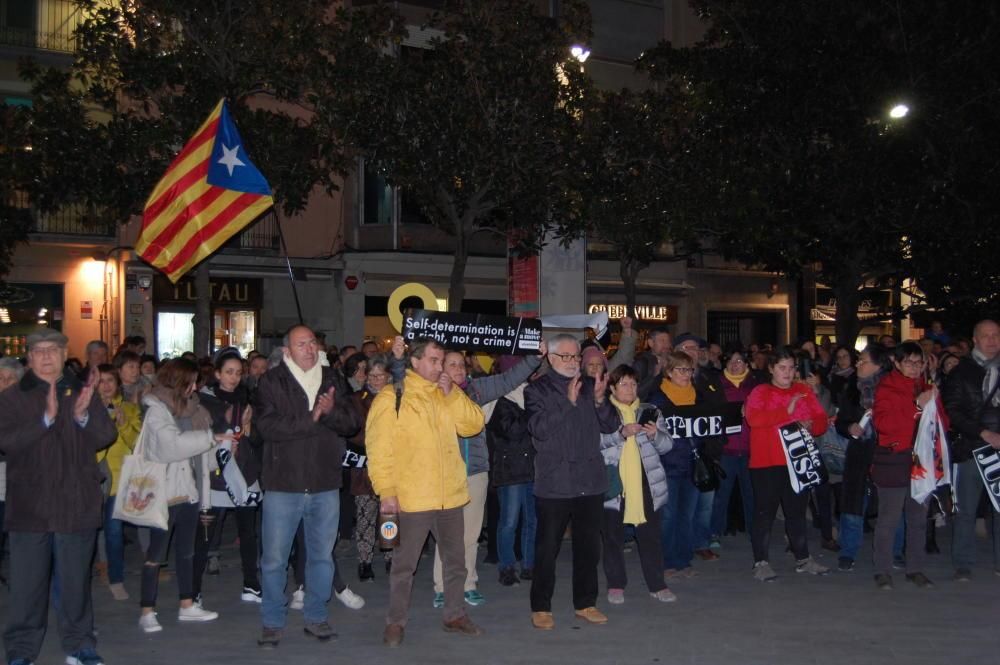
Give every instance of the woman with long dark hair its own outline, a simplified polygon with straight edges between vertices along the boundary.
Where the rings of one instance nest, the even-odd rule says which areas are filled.
[[[171,530],[174,536],[175,564],[180,598],[178,620],[184,622],[204,622],[216,619],[219,614],[204,609],[195,599],[193,584],[193,563],[195,532],[199,521],[199,494],[194,472],[196,466],[203,466],[201,456],[209,452],[220,442],[234,440],[233,434],[213,434],[210,416],[194,394],[199,374],[198,367],[184,358],[167,361],[157,372],[157,384],[142,400],[147,409],[140,438],[147,461],[166,464],[166,489],[169,505],[169,521],[167,530],[152,529],[141,577],[141,613],[139,624],[145,633],[160,632],[162,628],[156,618],[155,607],[158,593],[159,563],[170,540]]]

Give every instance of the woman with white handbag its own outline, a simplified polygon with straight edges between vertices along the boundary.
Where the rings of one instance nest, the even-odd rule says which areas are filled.
[[[180,603],[178,621],[203,622],[216,619],[219,614],[204,609],[195,599],[193,591],[193,565],[194,541],[199,522],[199,495],[194,469],[204,463],[202,456],[209,452],[219,443],[233,439],[233,434],[213,434],[211,427],[211,417],[194,395],[198,373],[196,365],[184,359],[175,359],[165,363],[157,373],[157,385],[142,400],[147,409],[140,437],[143,457],[149,462],[165,465],[164,491],[158,496],[149,495],[149,501],[165,501],[168,508],[167,529],[151,529],[150,545],[145,557],[141,585],[141,615],[139,624],[145,633],[159,632],[162,628],[156,618],[155,607],[158,588],[159,565],[173,529]]]

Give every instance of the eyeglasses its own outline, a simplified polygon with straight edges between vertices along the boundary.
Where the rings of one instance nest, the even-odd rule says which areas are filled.
[[[30,349],[30,353],[40,355],[57,355],[61,351],[62,347],[55,345],[51,346],[35,346]]]
[[[384,380],[388,378],[388,374],[379,372],[369,372],[367,375],[369,381],[374,380]]]
[[[741,358],[732,358],[727,362],[738,365],[745,364],[747,364],[745,360]]]
[[[905,359],[900,363],[906,366],[916,368],[920,368],[925,365],[925,361],[921,360],[913,360]]]
[[[582,358],[582,354],[568,354],[554,353],[555,352],[548,354],[559,358],[563,362],[569,363],[570,362],[580,362]]]
[[[674,372],[678,372],[682,374],[689,374],[693,375],[695,371],[694,368],[686,367],[676,367],[669,371]]]

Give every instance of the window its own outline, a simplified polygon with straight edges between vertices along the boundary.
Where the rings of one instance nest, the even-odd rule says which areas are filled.
[[[385,178],[379,175],[365,165],[363,171],[363,218],[362,223],[366,225],[386,225],[392,223],[393,207],[393,191],[391,186],[387,183]]]

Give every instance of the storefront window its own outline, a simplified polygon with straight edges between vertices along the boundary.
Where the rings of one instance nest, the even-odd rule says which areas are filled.
[[[238,348],[242,356],[246,357],[247,353],[256,348],[256,311],[240,310],[234,311],[216,310],[214,317],[215,324],[214,339],[215,351],[230,346]]]
[[[194,339],[193,314],[189,312],[158,312],[157,317],[157,354],[160,359],[173,358],[179,357],[183,353],[194,349]]]
[[[0,291],[0,355],[19,357],[26,354],[26,336],[38,327],[49,327],[61,331],[63,322],[63,284],[23,284],[7,283]]]

